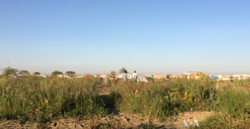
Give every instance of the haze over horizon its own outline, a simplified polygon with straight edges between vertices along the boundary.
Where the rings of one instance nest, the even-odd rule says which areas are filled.
[[[250,9],[250,1],[221,0],[201,1],[196,0],[182,1],[177,0],[173,1],[159,0],[155,1],[143,0],[131,0],[121,1],[113,0],[103,1],[99,0],[85,1],[76,0],[72,1],[64,0],[46,0],[40,1],[24,0],[26,1],[14,0],[10,1],[2,0],[0,2],[0,69],[8,67],[8,61],[11,67],[21,70],[27,70],[31,73],[37,71],[44,74],[48,74],[55,70],[65,72],[70,70],[80,74],[93,73],[91,74],[116,72],[124,66],[130,73],[135,70],[139,73],[162,74],[179,74],[189,71],[202,71],[209,74],[238,74],[245,73],[250,74],[250,60],[248,60],[250,53],[250,19],[249,15]]]

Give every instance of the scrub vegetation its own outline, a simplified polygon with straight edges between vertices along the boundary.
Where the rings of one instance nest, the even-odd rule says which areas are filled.
[[[162,80],[153,82],[149,80],[149,83],[139,83],[128,80],[126,83],[121,80],[111,81],[112,85],[106,86],[110,88],[110,91],[105,100],[100,94],[98,86],[102,85],[105,87],[105,84],[100,84],[99,78],[94,78],[89,75],[89,77],[81,78],[60,78],[56,76],[45,78],[34,76],[28,76],[21,78],[16,78],[5,76],[0,76],[0,119],[18,120],[22,122],[30,121],[39,122],[48,122],[55,119],[70,117],[77,117],[83,119],[90,119],[94,117],[102,117],[115,111],[126,112],[134,114],[139,114],[146,117],[149,117],[149,121],[152,119],[156,119],[160,121],[175,121],[178,115],[183,112],[204,111],[212,111],[216,112],[216,115],[209,118],[204,122],[200,123],[200,127],[194,127],[197,128],[250,128],[250,96],[248,88],[250,85],[250,80],[240,80],[228,83],[222,87],[223,83],[211,80],[208,76],[202,75],[198,80],[192,79],[188,80],[184,78],[182,79],[178,79]],[[146,127],[151,127],[150,124]]]

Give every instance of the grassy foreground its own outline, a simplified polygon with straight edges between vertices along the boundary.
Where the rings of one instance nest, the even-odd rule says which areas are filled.
[[[98,79],[92,78],[74,78],[70,79],[62,78],[40,78],[36,77],[16,78],[0,78],[0,119],[16,119],[22,121],[28,121],[47,122],[54,118],[71,117],[79,117],[88,118],[94,116],[106,116],[109,107],[115,108],[116,110],[139,114],[164,121],[174,121],[179,112],[194,111],[216,111],[216,116],[209,118],[206,122],[200,123],[200,128],[245,128],[250,127],[250,95],[247,87],[250,85],[249,80],[236,81],[233,83],[228,83],[225,88],[221,88],[217,82],[210,80],[208,76],[203,76],[198,80],[177,79],[169,80],[164,80],[146,83],[140,83],[129,81],[125,83],[118,79],[111,88],[111,90],[107,102],[104,102],[98,94],[98,88],[95,86],[99,83]]]
[[[130,82],[117,84],[113,89],[110,95],[111,104],[115,105],[117,109],[124,111],[128,111],[132,113],[137,113],[142,114],[146,116],[150,115],[151,117],[161,119],[159,120],[164,120],[168,118],[172,119],[173,117],[178,115],[179,112],[192,111],[210,111],[214,109],[213,105],[216,103],[217,95],[217,91],[213,81],[206,78],[200,81],[183,79],[179,80],[179,79],[168,81],[151,82],[147,83],[142,83]]]
[[[156,82],[142,83],[140,84],[132,82],[122,83],[118,83],[116,87],[114,87],[110,95],[110,103],[114,105],[119,110],[124,111],[128,111],[132,113],[136,113],[166,121],[170,121],[174,120],[176,115],[181,112],[192,111],[215,111],[216,115],[210,118],[205,122],[200,123],[200,128],[208,128],[206,129],[215,128],[220,128],[224,129],[231,128],[250,128],[250,93],[248,89],[249,84],[250,80],[239,80],[232,83],[226,82],[220,84],[216,81],[212,81],[206,76],[202,76],[200,80],[175,79],[166,81],[164,80]],[[224,85],[224,87],[218,86],[219,85]]]
[[[96,86],[97,80],[93,79],[74,79],[52,78],[26,77],[28,78],[0,78],[0,119],[16,119],[22,121],[26,121],[28,120],[42,122],[50,121],[53,117],[78,116],[84,116],[101,115],[105,114],[104,105],[98,94]]]

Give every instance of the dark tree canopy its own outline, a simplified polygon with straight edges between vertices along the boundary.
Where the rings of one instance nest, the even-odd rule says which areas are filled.
[[[52,72],[52,76],[53,75],[56,76],[54,75],[64,74],[61,72],[56,70]]]
[[[21,75],[29,75],[30,73],[26,70],[22,70],[18,73]]]
[[[125,73],[123,72],[128,71],[124,68],[121,68],[119,71],[119,73]]]
[[[40,75],[40,72],[34,72],[34,75]]]
[[[67,71],[65,74],[69,76],[75,76],[76,73],[73,71]]]
[[[3,73],[3,75],[8,75],[6,76],[11,75],[17,75],[18,71],[19,70],[9,67],[7,68],[2,69]]]

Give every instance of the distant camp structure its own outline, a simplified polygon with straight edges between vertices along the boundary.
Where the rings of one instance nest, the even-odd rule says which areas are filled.
[[[190,72],[186,72],[181,75],[183,77],[181,78],[194,79],[198,79],[201,77],[199,76],[206,75],[205,73],[198,71],[188,71]]]

